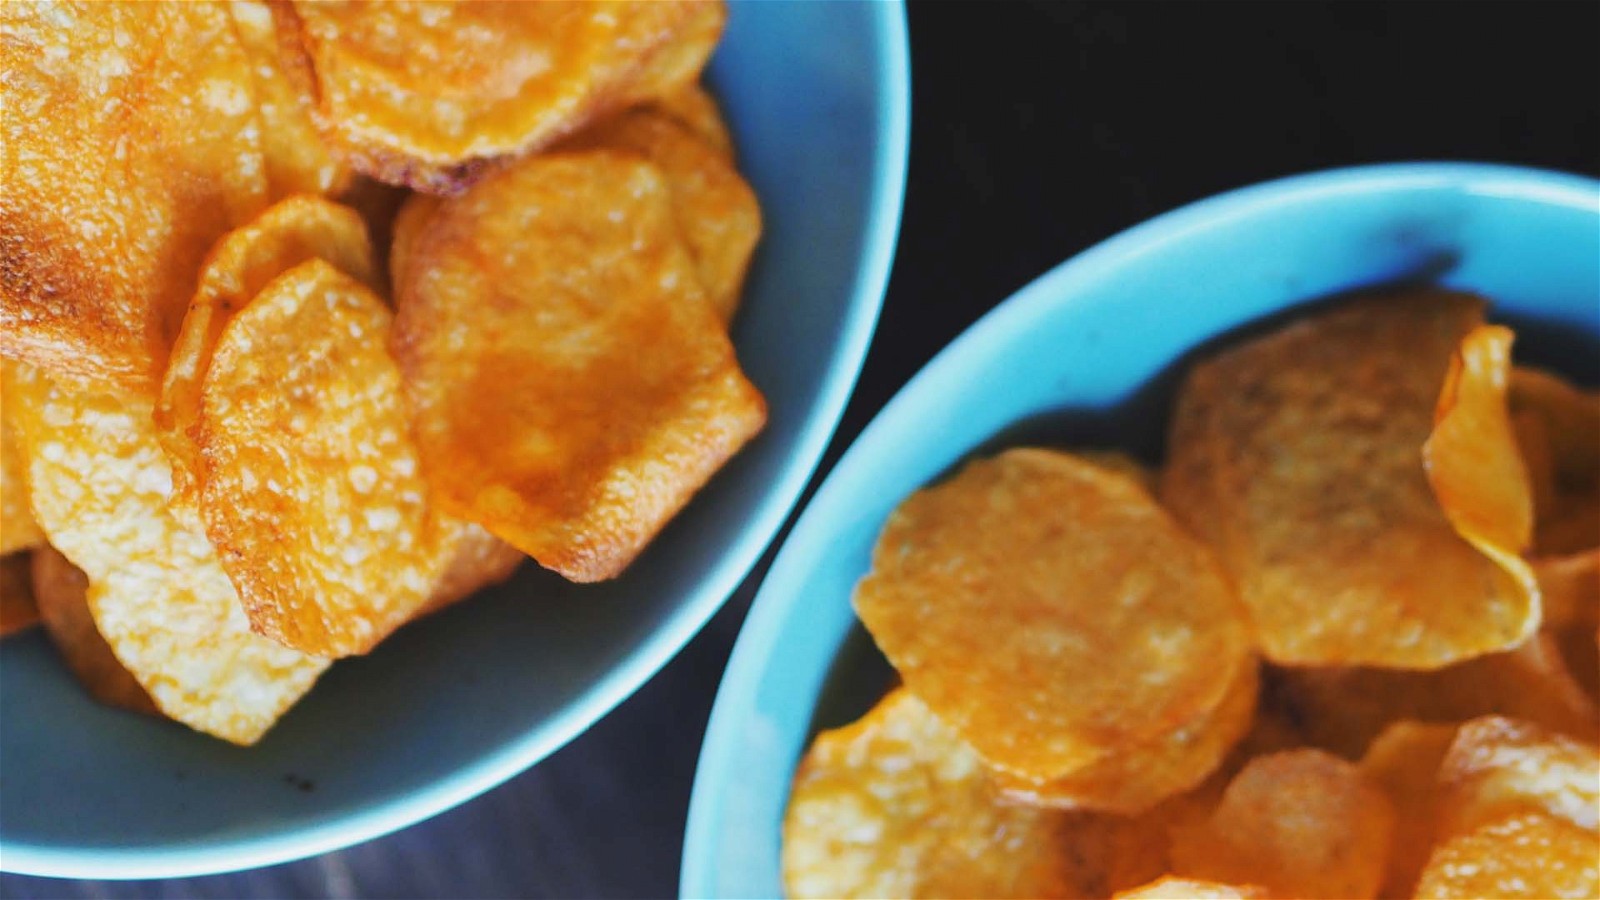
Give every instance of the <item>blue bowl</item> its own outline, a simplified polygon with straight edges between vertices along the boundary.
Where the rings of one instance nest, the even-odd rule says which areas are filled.
[[[257,747],[242,750],[172,725],[96,706],[79,690],[39,633],[5,641],[0,651],[0,868],[19,873],[95,878],[182,876],[250,868],[329,851],[403,827],[465,801],[525,769],[576,736],[653,675],[704,623],[746,575],[799,497],[832,434],[859,371],[879,310],[892,257],[904,190],[909,128],[909,64],[904,10],[898,3],[736,3],[709,76],[737,138],[742,168],[762,200],[766,226],[733,335],[741,362],[769,400],[770,420],[764,433],[718,476],[620,581],[578,588],[527,565],[517,579],[479,599],[404,630],[369,657],[340,663]]]
[[[780,896],[780,828],[792,771],[815,727],[833,727],[861,712],[886,686],[884,666],[860,631],[849,602],[853,586],[868,568],[871,548],[888,513],[907,495],[976,450],[1029,441],[1124,448],[1153,460],[1160,452],[1176,362],[1212,337],[1305,300],[1364,286],[1420,277],[1485,293],[1496,301],[1493,313],[1521,326],[1518,351],[1593,384],[1600,376],[1600,183],[1572,176],[1506,167],[1460,164],[1406,164],[1338,170],[1275,181],[1199,202],[1125,232],[1057,267],[983,318],[937,356],[877,416],[835,468],[795,526],[766,578],[733,653],[715,704],[694,784],[683,857],[681,892],[686,898]]]

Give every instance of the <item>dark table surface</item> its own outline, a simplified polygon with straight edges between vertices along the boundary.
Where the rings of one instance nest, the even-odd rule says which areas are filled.
[[[1406,159],[1490,159],[1600,175],[1600,4],[1380,3],[918,3],[909,8],[914,94],[911,168],[899,251],[875,343],[819,478],[872,416],[919,367],[967,325],[1053,264],[1130,225],[1191,200],[1262,179],[1330,166]],[[584,735],[530,771],[464,806],[400,833],[315,859],[255,871],[196,879],[137,882],[78,882],[0,875],[0,897],[663,897],[676,894],[682,832],[702,731],[728,653],[772,552],[704,631],[641,691]]]

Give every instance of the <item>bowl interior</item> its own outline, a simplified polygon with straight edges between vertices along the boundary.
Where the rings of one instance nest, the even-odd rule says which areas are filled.
[[[733,333],[740,360],[770,402],[767,430],[719,475],[622,579],[600,585],[572,586],[528,563],[514,580],[482,597],[404,630],[368,657],[341,662],[256,748],[238,749],[167,723],[95,706],[71,680],[41,633],[5,641],[0,652],[0,868],[22,873],[100,878],[174,876],[254,867],[333,849],[403,826],[465,800],[525,768],[575,736],[649,677],[701,626],[745,575],[793,505],[833,431],[864,356],[886,283],[903,194],[908,134],[908,67],[903,11],[897,4],[736,3],[709,75],[738,141],[741,167],[763,202],[765,230]]]
[[[1519,327],[1518,359],[1550,366],[1591,385],[1600,381],[1600,188],[1587,179],[1501,167],[1462,165],[1395,165],[1320,173],[1249,188],[1186,207],[1109,240],[1045,275],[963,334],[910,382],[858,438],[807,508],[769,572],[741,634],[714,707],[692,797],[682,872],[684,897],[778,896],[781,821],[791,773],[812,732],[852,720],[883,694],[890,671],[854,618],[849,599],[883,521],[902,498],[974,452],[1026,443],[1125,450],[1158,462],[1174,384],[1187,357],[1221,335],[1308,301],[1363,287],[1420,279],[1485,293],[1496,302],[1491,314]]]

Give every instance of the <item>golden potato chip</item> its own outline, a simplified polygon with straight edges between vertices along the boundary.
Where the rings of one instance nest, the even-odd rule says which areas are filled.
[[[1600,394],[1576,388],[1555,375],[1531,368],[1515,367],[1510,378],[1509,401],[1515,419],[1520,422],[1517,438],[1524,441],[1529,431],[1528,419],[1541,423],[1539,438],[1545,446],[1550,474],[1552,499],[1548,508],[1536,508],[1537,518],[1533,555],[1559,555],[1600,547]],[[1531,448],[1523,446],[1525,457]]]
[[[1417,885],[1415,897],[1454,900],[1461,898],[1528,898],[1532,900],[1600,897],[1600,842],[1593,831],[1577,827],[1568,821],[1534,812],[1511,813],[1444,840],[1435,847]]]
[[[1455,724],[1431,724],[1403,720],[1391,724],[1372,741],[1360,763],[1361,773],[1388,794],[1395,811],[1395,823],[1389,864],[1379,896],[1387,897],[1411,897],[1419,875],[1428,859],[1435,836],[1438,770],[1455,737]]]
[[[159,711],[147,692],[119,661],[97,628],[88,603],[89,580],[87,576],[53,548],[44,545],[32,554],[31,575],[41,619],[50,638],[78,680],[96,700],[108,705],[158,716]]]
[[[363,222],[353,210],[315,196],[298,195],[274,204],[250,223],[227,234],[207,257],[167,368],[155,412],[162,445],[171,460],[174,480],[173,503],[183,515],[194,509],[197,498],[199,466],[198,449],[201,386],[220,335],[233,316],[271,280],[307,259],[322,258],[351,276],[373,286],[379,274]]]
[[[667,187],[653,165],[612,151],[541,155],[509,165],[459,198],[443,201],[409,234],[413,206],[402,213],[394,351],[404,374],[419,450],[438,501],[451,514],[477,523],[570,580],[591,581],[616,576],[692,495],[765,421],[765,402],[740,371],[724,329],[706,301],[671,218]]]
[[[234,0],[228,4],[242,48],[247,55],[253,78],[256,111],[259,118],[266,176],[271,197],[278,200],[295,194],[334,195],[346,189],[352,175],[324,142],[312,119],[312,98],[285,68],[279,52],[279,41],[270,7],[264,0]]]
[[[409,264],[412,246],[416,237],[443,202],[441,198],[424,194],[411,193],[405,199],[394,221],[389,256],[389,271],[392,284],[399,285],[405,280],[404,272]]]
[[[1037,782],[1059,778],[1134,746],[1150,746],[1215,709],[1244,668],[1253,664],[1243,612],[1210,552],[1181,529],[1130,476],[1058,452],[1018,448],[968,465],[950,480],[912,495],[889,517],[874,549],[872,571],[858,584],[853,602],[863,623],[910,689],[997,768]]]
[[[1160,873],[1133,867],[1115,876],[1120,847],[1139,824],[1103,815],[1043,810],[997,802],[980,759],[907,690],[897,689],[858,723],[818,735],[797,771],[783,827],[782,869],[789,897],[1094,897],[1147,880]]]
[[[1196,786],[1215,770],[1250,727],[1257,701],[1258,681],[1255,666],[1245,666],[1216,709],[1158,738],[1153,744],[1123,746],[1099,760],[1050,781],[1036,781],[997,771],[995,781],[1007,797],[1038,806],[1094,809],[1130,815],[1142,813],[1163,800]]]
[[[44,540],[43,533],[34,518],[29,504],[24,462],[15,423],[18,398],[0,396],[0,555],[9,554],[41,544]],[[8,370],[21,365],[10,360],[0,358],[0,368]],[[4,382],[8,376],[0,376],[0,383]]]
[[[275,6],[286,63],[312,86],[318,120],[325,134],[356,169],[379,179],[432,193],[454,193],[471,181],[491,158],[539,150],[605,114],[671,91],[696,79],[720,34],[727,13],[720,2],[331,4],[299,2]]]
[[[29,569],[30,553],[25,551],[13,553],[0,557],[0,637],[28,629],[40,619],[30,580]]]
[[[423,616],[452,605],[485,588],[510,578],[525,557],[521,552],[474,524],[450,520],[445,525],[444,556],[447,561],[431,586],[428,599],[416,615]]]
[[[1482,321],[1482,300],[1461,294],[1428,291],[1363,298],[1312,314],[1198,363],[1179,392],[1163,478],[1162,499],[1192,530],[1213,543],[1251,612],[1264,652],[1273,661],[1298,665],[1343,664],[1429,669],[1520,644],[1539,624],[1538,596],[1459,536],[1439,507],[1424,473],[1420,451],[1432,428],[1433,409],[1451,358],[1464,336]]]
[[[172,470],[157,440],[151,402],[142,396],[49,380],[36,371],[19,370],[5,388],[7,395],[22,397],[20,421],[34,508],[51,543],[89,577],[88,603],[96,625],[118,659],[166,715],[197,730],[240,744],[252,744],[309,688],[327,664],[252,633],[238,597],[206,536],[183,526],[167,509]]]
[[[1492,715],[1462,724],[1439,770],[1440,798],[1439,833],[1443,835],[1461,834],[1507,813],[1530,809],[1565,820],[1592,833],[1596,831],[1600,808],[1600,753],[1592,743],[1575,740],[1529,723]]]
[[[4,70],[7,114],[1,118],[0,165],[7,186],[0,199],[0,353],[60,373],[91,377],[153,394],[194,284],[200,261],[217,237],[260,211],[268,197],[251,67],[227,9],[222,4],[0,3],[0,72]]]
[[[1265,898],[1270,895],[1261,887],[1234,885],[1176,877],[1168,875],[1143,886],[1114,894],[1115,900],[1193,900],[1248,900],[1252,898]]]
[[[1158,487],[1157,477],[1155,472],[1143,463],[1120,451],[1077,451],[1073,454],[1085,461],[1124,475],[1145,489],[1154,496]]]
[[[203,467],[200,515],[256,631],[311,655],[336,657],[365,652],[424,606],[441,569],[446,525],[431,509],[401,397],[399,372],[387,349],[392,314],[372,291],[321,259],[310,259],[274,279],[232,317],[217,340],[202,386],[198,439]]]
[[[733,139],[715,98],[699,82],[687,82],[663,94],[650,103],[648,108],[661,112],[683,125],[714,150],[731,159],[734,154]]]
[[[1249,762],[1229,785],[1215,811],[1201,828],[1175,830],[1172,851],[1175,874],[1225,883],[1263,885],[1272,895],[1302,898],[1375,898],[1387,864],[1394,815],[1385,793],[1367,781],[1353,764],[1315,749],[1299,749],[1259,757]]]
[[[676,121],[648,109],[635,109],[622,113],[579,135],[572,145],[576,148],[613,148],[641,153],[661,170],[670,193],[674,215],[690,251],[702,286],[724,323],[731,320],[738,307],[744,276],[762,229],[761,216],[756,197],[729,160]]]

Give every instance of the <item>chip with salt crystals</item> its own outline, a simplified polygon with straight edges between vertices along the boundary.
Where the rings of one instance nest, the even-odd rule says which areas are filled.
[[[17,552],[0,557],[0,637],[23,631],[39,621],[39,611],[35,601],[29,571],[31,554],[27,552]]]
[[[1376,898],[1388,861],[1394,815],[1389,798],[1351,763],[1315,749],[1297,749],[1253,758],[1227,787],[1218,806],[1201,826],[1174,830],[1172,852],[1174,873],[1231,884],[1259,884],[1275,896],[1306,898]]]
[[[57,372],[119,383],[148,395],[155,391],[202,259],[216,238],[266,206],[268,192],[250,61],[223,4],[0,3],[0,70],[5,72],[6,115],[0,118],[0,169],[6,176],[0,199],[0,353]]]
[[[491,158],[538,150],[610,112],[659,96],[695,80],[720,36],[727,15],[722,3],[651,0],[600,4],[565,0],[537,3],[275,4],[273,10],[281,33],[285,58],[316,99],[316,115],[325,135],[353,168],[380,179],[434,193],[455,193],[473,180]]]
[[[4,388],[0,386],[0,556],[27,549],[42,543],[44,539],[43,533],[35,520],[29,503],[24,460],[16,423],[20,398],[3,394]],[[21,365],[8,359],[0,359],[0,368],[8,371]],[[0,385],[10,377],[0,374]]]
[[[1593,743],[1577,740],[1530,723],[1492,715],[1462,724],[1438,772],[1441,795],[1439,825],[1440,834],[1464,833],[1480,823],[1523,808],[1534,808],[1594,833],[1600,813],[1600,753]]]
[[[1216,546],[1252,614],[1264,654],[1275,662],[1303,665],[1380,665],[1393,668],[1428,669],[1519,645],[1538,625],[1537,595],[1457,534],[1435,498],[1424,472],[1421,450],[1433,427],[1433,412],[1452,357],[1466,335],[1483,320],[1481,299],[1436,289],[1410,293],[1370,296],[1311,313],[1199,362],[1179,391],[1161,494],[1180,519]]]
[[[1253,898],[1265,898],[1270,895],[1261,887],[1235,885],[1177,877],[1168,875],[1148,884],[1114,894],[1114,900],[1249,900]]]
[[[1432,849],[1438,801],[1437,778],[1440,766],[1455,737],[1457,726],[1403,720],[1392,723],[1372,741],[1360,763],[1361,773],[1385,791],[1394,805],[1395,819],[1390,860],[1380,895],[1386,897],[1410,897]]]
[[[401,396],[399,371],[387,350],[392,314],[367,287],[321,259],[310,259],[274,278],[231,318],[218,337],[203,382],[197,436],[203,466],[200,515],[256,631],[308,654],[335,658],[365,652],[424,606],[442,569],[447,525],[431,508]]]
[[[672,219],[668,187],[656,167],[630,154],[592,151],[540,155],[506,166],[459,197],[405,209],[397,226],[395,354],[401,365],[419,449],[437,500],[450,514],[478,524],[575,582],[616,577],[703,483],[765,422],[765,401],[742,373],[724,329],[705,297]]]
[[[658,97],[649,107],[670,117],[685,126],[708,145],[730,159],[734,156],[733,139],[715,98],[699,82],[688,82]]]
[[[790,897],[1094,897],[1148,881],[1160,874],[1159,862],[1135,851],[1136,862],[1129,866],[1120,848],[1143,846],[1131,833],[1150,826],[1127,819],[1006,804],[998,800],[980,758],[908,692],[900,688],[857,723],[819,735],[797,770],[783,828],[782,868],[785,887]]]
[[[45,545],[32,554],[31,575],[41,620],[51,640],[78,680],[95,699],[108,705],[154,715],[160,713],[149,695],[118,659],[96,626],[88,601],[89,580],[87,576],[56,550]]]
[[[22,397],[20,421],[33,505],[50,542],[89,576],[88,604],[96,625],[118,659],[167,716],[197,730],[240,744],[252,744],[309,688],[328,664],[254,634],[233,587],[206,536],[181,524],[169,511],[170,467],[156,437],[151,402],[142,396],[49,379],[37,371],[21,370],[6,383],[6,395]]]
[[[1592,830],[1582,829],[1565,820],[1532,811],[1506,814],[1464,832],[1444,837],[1434,848],[1412,896],[1432,900],[1458,900],[1462,898],[1488,898],[1542,900],[1553,898],[1600,898],[1600,841]]]
[[[1214,711],[1245,666],[1254,665],[1244,613],[1211,552],[1176,524],[1133,477],[1063,453],[1037,449],[1018,449],[969,463],[949,480],[911,495],[891,514],[875,546],[871,571],[857,586],[854,603],[863,624],[911,689],[995,767],[1040,783],[1068,775],[1132,747],[1151,746]]]

